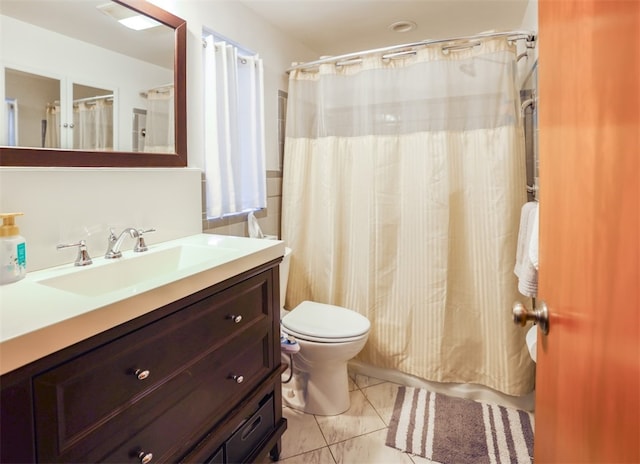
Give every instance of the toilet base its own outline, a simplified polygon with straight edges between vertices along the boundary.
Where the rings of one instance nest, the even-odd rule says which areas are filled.
[[[300,362],[300,356],[294,356],[294,372],[291,382],[282,385],[282,391],[283,403],[289,407],[309,414],[330,416],[340,414],[348,410],[350,406],[350,397],[348,383],[347,362],[341,362],[327,363],[322,366],[314,365],[314,369],[310,372],[305,370],[304,362]],[[296,363],[302,365],[299,368]]]

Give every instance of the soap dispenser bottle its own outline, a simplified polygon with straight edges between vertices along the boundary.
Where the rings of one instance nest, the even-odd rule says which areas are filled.
[[[17,281],[25,277],[26,273],[26,243],[24,238],[19,235],[19,229],[15,224],[15,216],[20,216],[24,213],[1,213],[2,223],[0,227],[0,284],[5,284]]]

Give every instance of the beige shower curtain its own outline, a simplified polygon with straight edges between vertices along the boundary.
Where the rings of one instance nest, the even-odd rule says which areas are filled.
[[[114,146],[113,127],[113,101],[100,98],[93,100],[74,103],[73,108],[74,130],[73,131],[73,148],[87,150],[112,151]]]
[[[370,318],[373,328],[359,360],[434,381],[482,384],[511,395],[522,395],[533,389],[534,369],[525,346],[525,329],[514,326],[511,315],[512,303],[520,298],[513,272],[520,209],[526,198],[523,138],[515,76],[515,45],[496,38],[474,48],[447,52],[438,47],[423,48],[414,56],[397,61],[367,56],[362,63],[348,66],[322,65],[318,72],[293,71],[290,77],[283,182],[282,236],[293,250],[286,305],[289,309],[306,299],[345,306]]]
[[[147,91],[146,135],[145,136],[144,151],[151,153],[175,153],[175,132],[174,125],[175,115],[174,108],[175,104],[174,87],[170,86],[157,89],[151,89]]]

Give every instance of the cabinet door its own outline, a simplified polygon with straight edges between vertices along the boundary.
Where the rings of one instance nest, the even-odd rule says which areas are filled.
[[[153,442],[155,448],[165,454],[189,442],[188,435],[203,433],[212,427],[218,417],[240,400],[274,368],[272,325],[272,296],[273,288],[272,271],[267,271],[177,311],[172,314],[58,366],[34,378],[37,447],[39,460],[50,462],[73,461],[98,462],[114,450],[130,452],[129,438],[150,434],[162,440]],[[174,443],[156,427],[158,423],[165,423],[161,431],[172,430],[171,436],[184,438]],[[181,413],[185,415],[185,420],[177,420]],[[124,459],[121,453],[115,459]]]
[[[6,112],[5,130],[1,132],[0,145],[34,148],[74,149],[94,151],[113,151],[118,141],[118,125],[114,124],[116,112],[118,108],[115,90],[109,86],[74,82],[67,77],[43,74],[42,71],[31,71],[6,67],[4,69]]]

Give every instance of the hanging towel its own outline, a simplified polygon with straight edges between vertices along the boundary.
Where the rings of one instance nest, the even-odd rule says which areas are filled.
[[[258,221],[253,212],[250,212],[247,217],[248,225],[248,229],[249,237],[254,238],[264,238],[264,235],[259,225]]]
[[[518,279],[518,291],[525,296],[533,298],[537,297],[537,270],[531,259],[532,243],[532,239],[535,239],[535,255],[537,264],[537,231],[534,235],[534,228],[537,228],[538,202],[529,202],[522,206],[520,227],[518,237],[518,242],[515,267],[514,272]]]
[[[539,205],[536,206],[534,210],[534,215],[532,227],[531,236],[529,243],[529,247],[528,252],[530,261],[535,269],[538,270],[539,266],[538,262],[539,228]]]

